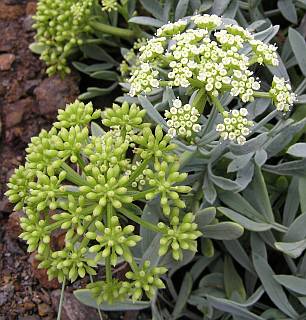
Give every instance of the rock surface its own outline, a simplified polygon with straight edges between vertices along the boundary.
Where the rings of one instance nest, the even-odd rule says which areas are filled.
[[[12,65],[16,58],[17,57],[13,54],[6,53],[4,54],[0,54],[0,71],[6,71],[10,69]]]
[[[64,300],[62,312],[62,320],[97,320],[98,318],[98,314],[96,310],[94,308],[88,307],[82,304],[76,299],[72,293],[70,293],[66,292],[64,296]],[[52,304],[54,308],[58,308],[61,292],[60,290],[56,290],[51,293],[52,300]]]

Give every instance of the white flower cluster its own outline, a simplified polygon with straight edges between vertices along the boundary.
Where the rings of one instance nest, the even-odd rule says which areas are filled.
[[[198,28],[209,30],[213,30],[220,26],[222,23],[222,19],[216,15],[211,15],[205,14],[203,15],[196,15],[192,17],[191,18],[191,19]]]
[[[189,138],[195,133],[201,131],[201,126],[197,123],[199,119],[200,115],[197,109],[188,104],[183,105],[181,100],[177,98],[177,99],[173,100],[173,105],[170,109],[165,111],[165,116],[167,120],[167,124],[169,127],[168,133],[172,138],[176,136],[180,136],[184,138]]]
[[[140,92],[144,92],[146,93],[151,92],[153,88],[158,88],[159,86],[159,82],[157,79],[159,72],[151,67],[149,63],[142,63],[135,71],[134,69],[133,75],[130,81],[132,84],[130,90],[130,95],[133,96]]]
[[[266,44],[259,40],[252,39],[250,42],[254,55],[254,60],[260,64],[265,64],[275,66],[277,66],[279,63],[278,57],[276,52],[278,48],[274,45],[270,44]]]
[[[170,23],[158,29],[156,38],[148,40],[147,44],[140,48],[139,67],[133,71],[129,80],[130,84],[130,95],[134,96],[143,92],[147,93],[154,88],[166,85],[170,87],[187,87],[205,88],[208,93],[216,97],[225,92],[229,92],[234,96],[239,96],[243,102],[254,101],[254,91],[260,90],[260,82],[253,76],[253,72],[249,70],[250,65],[257,61],[263,63],[275,65],[277,61],[276,48],[255,39],[249,31],[239,26],[233,25],[222,26],[222,18],[215,15],[194,15],[189,20],[180,20],[174,23]],[[247,45],[253,49],[249,55],[242,54],[239,50]],[[150,70],[149,74],[143,70]]]
[[[185,20],[180,20],[178,21],[173,23],[169,23],[164,25],[160,28],[158,29],[156,34],[158,37],[163,36],[167,36],[179,33],[185,30],[185,29],[187,25],[187,21]]]
[[[297,99],[295,94],[292,91],[291,85],[289,83],[288,84],[284,78],[280,78],[276,76],[274,76],[271,88],[269,92],[275,106],[278,111],[287,112],[291,109],[290,108],[294,103]]]
[[[225,140],[235,141],[242,146],[246,141],[246,137],[251,133],[249,127],[253,126],[253,122],[248,120],[246,117],[248,113],[247,109],[243,108],[239,110],[233,110],[229,112],[224,111],[222,115],[224,119],[223,123],[217,124],[216,131],[220,133],[221,138]]]

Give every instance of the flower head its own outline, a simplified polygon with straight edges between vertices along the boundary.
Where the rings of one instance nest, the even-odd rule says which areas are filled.
[[[278,77],[274,75],[271,88],[269,92],[272,98],[273,102],[275,106],[278,111],[287,112],[288,112],[293,105],[296,100],[297,100],[296,96],[292,91],[291,85],[283,78]]]
[[[249,127],[253,126],[253,122],[247,119],[246,117],[248,113],[244,107],[239,110],[233,110],[229,112],[223,112],[223,122],[217,125],[216,129],[220,134],[221,138],[225,140],[236,141],[237,143],[243,145],[246,141],[246,137],[251,133]]]
[[[199,89],[204,88],[209,95],[216,97],[226,92],[230,92],[234,96],[240,97],[243,102],[254,101],[254,92],[260,89],[260,83],[254,76],[250,68],[252,64],[257,62],[261,64],[276,65],[278,61],[275,46],[266,44],[259,40],[255,40],[254,36],[247,30],[239,26],[223,23],[221,18],[215,15],[204,14],[182,19],[174,23],[168,23],[157,30],[156,37],[148,41],[139,51],[139,62],[132,71],[129,81],[130,85],[130,96],[151,92],[154,88],[158,88],[163,86]],[[243,52],[242,48],[247,48],[247,54]]]
[[[101,0],[102,6],[102,10],[107,12],[116,11],[118,10],[118,1],[116,0]]]
[[[148,298],[152,299],[155,293],[156,289],[161,289],[166,287],[160,278],[160,276],[166,273],[167,269],[163,267],[150,267],[150,261],[146,260],[141,267],[141,268],[134,271],[130,271],[126,273],[126,278],[131,281],[122,285],[126,287],[129,287],[129,291],[132,296],[132,300],[135,302],[141,299],[144,292]]]
[[[190,250],[196,252],[197,248],[197,244],[196,239],[202,234],[198,229],[197,225],[194,221],[195,217],[192,213],[188,213],[184,215],[182,221],[180,221],[179,214],[179,209],[174,208],[171,213],[171,218],[170,222],[171,226],[168,226],[161,222],[158,223],[158,227],[163,234],[162,238],[160,240],[160,244],[159,255],[163,255],[171,248],[173,258],[176,260],[182,260],[183,256],[182,250]]]
[[[181,185],[188,174],[180,174],[177,158],[173,153],[175,146],[170,143],[171,138],[163,133],[162,129],[159,125],[153,130],[143,120],[145,113],[138,106],[125,103],[121,106],[115,105],[103,112],[104,126],[110,129],[106,132],[97,124],[89,126],[90,121],[100,117],[102,111],[94,111],[91,104],[86,105],[77,101],[68,105],[66,110],[59,111],[58,120],[49,131],[42,131],[38,137],[33,137],[27,151],[26,164],[15,171],[8,184],[9,189],[6,194],[18,210],[22,208],[25,213],[20,225],[23,231],[20,236],[28,244],[28,251],[38,251],[37,258],[40,262],[39,267],[47,269],[50,279],[56,277],[60,281],[69,280],[73,282],[79,277],[96,274],[97,263],[103,261],[106,265],[107,281],[89,286],[98,301],[112,303],[131,296],[135,301],[145,295],[150,298],[156,289],[164,287],[158,276],[165,272],[165,268],[151,267],[147,263],[127,275],[131,282],[120,283],[112,278],[110,265],[116,265],[119,257],[132,267],[136,264],[131,250],[141,239],[133,225],[125,223],[128,218],[138,223],[140,218],[136,215],[142,210],[137,205],[138,201],[144,201],[160,196],[160,203],[167,216],[172,204],[182,208],[186,205],[180,197],[182,193],[190,191],[189,187]],[[54,248],[51,241],[53,233],[60,230],[66,235],[60,250]]]
[[[201,126],[198,123],[199,118],[200,114],[197,109],[189,104],[183,105],[180,99],[176,98],[178,99],[173,100],[173,104],[169,111],[167,109],[165,112],[165,116],[167,120],[167,124],[169,127],[168,133],[171,137],[180,136],[184,138],[189,138],[195,133],[199,132],[201,130]]]
[[[89,18],[93,11],[94,0],[85,0],[81,1],[71,0],[42,0],[38,2],[36,15],[34,17],[35,22],[34,27],[36,30],[36,35],[35,39],[39,46],[43,48],[41,55],[41,59],[45,61],[48,67],[46,72],[50,75],[57,73],[65,74],[70,72],[70,69],[67,64],[67,58],[73,49],[77,46],[83,43],[82,37],[86,34],[92,31],[88,23]]]

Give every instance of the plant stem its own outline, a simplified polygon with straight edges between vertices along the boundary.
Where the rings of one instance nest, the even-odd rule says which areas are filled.
[[[194,107],[202,114],[206,103],[207,95],[206,97],[206,92],[204,88],[200,88],[202,89],[199,89],[194,99],[193,98],[192,106]]]
[[[210,96],[212,101],[214,105],[221,114],[222,115],[225,110],[222,105],[220,101],[217,97],[211,96]]]
[[[129,29],[120,28],[108,25],[100,22],[95,21],[91,21],[93,22],[90,22],[90,26],[94,29],[101,32],[114,36],[121,38],[127,39],[131,39],[136,37],[135,32]]]
[[[152,158],[149,158],[145,159],[131,175],[129,178],[128,183],[131,184],[142,172],[146,167],[148,164],[148,163],[151,159]]]
[[[106,279],[109,283],[112,279],[111,263],[110,256],[109,256],[105,258],[105,262],[106,278]],[[110,228],[111,226],[111,220],[112,216],[113,208],[111,203],[107,203],[107,215],[106,219],[107,227]]]
[[[77,158],[78,164],[80,167],[83,173],[84,171],[85,163],[81,155],[78,155]]]
[[[141,217],[138,216],[129,210],[129,209],[123,207],[118,210],[121,212],[121,213],[131,220],[148,229],[154,232],[156,232],[160,233],[161,231],[157,226],[145,220],[142,220]]]
[[[271,99],[270,93],[268,92],[254,91],[254,97],[260,98],[264,98]]]
[[[64,298],[65,282],[65,277],[62,284],[61,293],[60,299],[58,312],[57,316],[57,320],[60,320],[61,318],[62,307]]]
[[[87,181],[78,174],[68,165],[64,162],[63,162],[61,166],[66,172],[67,174],[66,179],[75,184],[80,186],[83,185],[88,185]]]
[[[100,308],[99,308],[97,304],[97,310],[99,315],[99,319],[102,320],[103,320],[103,319]],[[90,279],[91,283],[94,283],[93,279],[91,274],[89,274]]]
[[[152,189],[148,189],[137,193],[138,194],[133,195],[133,201],[138,200],[144,199],[146,194],[151,193],[149,192],[153,192],[157,189],[155,188],[150,188]]]

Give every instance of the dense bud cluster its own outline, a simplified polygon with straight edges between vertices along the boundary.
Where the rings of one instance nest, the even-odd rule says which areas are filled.
[[[246,138],[251,132],[249,128],[253,126],[253,122],[247,119],[248,111],[244,107],[239,110],[233,110],[229,112],[223,112],[222,116],[224,117],[223,122],[217,125],[216,129],[220,134],[221,138],[225,140],[236,141],[241,145],[246,142]]]
[[[194,222],[195,218],[194,214],[190,213],[186,214],[180,222],[179,209],[175,208],[171,211],[170,218],[170,226],[167,226],[165,223],[161,222],[158,223],[158,228],[163,232],[163,236],[160,240],[160,245],[159,254],[163,255],[167,253],[169,249],[172,251],[172,255],[175,260],[181,260],[183,255],[183,250],[197,251],[197,244],[196,240],[201,234],[201,232],[197,230],[197,224]]]
[[[118,1],[116,0],[101,0],[102,8],[102,10],[108,12],[117,11],[118,9]]]
[[[170,137],[163,132],[159,125],[153,131],[149,124],[142,121],[146,113],[134,104],[130,106],[125,102],[121,106],[115,105],[103,112],[103,125],[109,129],[106,133],[98,124],[91,126],[98,131],[90,133],[89,124],[93,119],[98,119],[101,115],[101,111],[94,111],[92,105],[76,102],[59,111],[58,120],[49,131],[42,131],[39,136],[32,139],[27,150],[26,164],[15,171],[8,184],[9,188],[6,194],[11,202],[16,203],[16,209],[25,211],[25,216],[21,220],[22,233],[21,238],[27,241],[29,252],[37,251],[37,258],[40,262],[39,268],[47,268],[49,277],[73,281],[88,274],[95,275],[98,263],[104,262],[106,266],[106,280],[89,286],[99,303],[104,302],[112,303],[121,299],[131,298],[135,301],[142,298],[144,294],[149,298],[153,296],[156,289],[165,287],[159,277],[167,271],[161,267],[150,267],[149,262],[145,262],[142,266],[138,266],[130,249],[137,245],[142,238],[134,232],[136,227],[118,219],[123,216],[137,223],[141,223],[137,214],[141,209],[132,203],[139,200],[160,199],[160,205],[167,219],[173,206],[181,208],[186,206],[180,195],[191,190],[182,184],[187,174],[179,172],[179,163],[177,157],[173,152],[175,145],[170,143]],[[118,256],[130,264],[132,270],[126,274],[128,281],[121,283],[111,277],[111,267],[118,263]],[[62,230],[65,234],[65,241],[63,247],[56,251],[51,240],[55,230]],[[168,236],[169,232],[166,225],[162,228],[149,224],[152,230]],[[190,219],[188,214],[186,219],[182,222],[184,233],[189,232],[185,225]],[[181,223],[177,222],[174,227],[180,230]],[[189,249],[195,250],[195,242]],[[127,154],[131,154],[135,157],[130,159]],[[171,219],[171,229],[175,225]],[[186,250],[185,242],[180,242]]]
[[[38,2],[36,15],[34,16],[35,22],[34,27],[36,30],[36,35],[35,39],[38,45],[42,48],[41,59],[45,61],[48,67],[47,72],[50,75],[54,74],[58,72],[62,74],[69,73],[70,69],[67,65],[67,58],[75,47],[83,44],[83,40],[87,33],[92,32],[88,22],[90,17],[93,12],[93,7],[97,1],[93,0],[85,0],[81,1],[69,0],[42,0]]]

